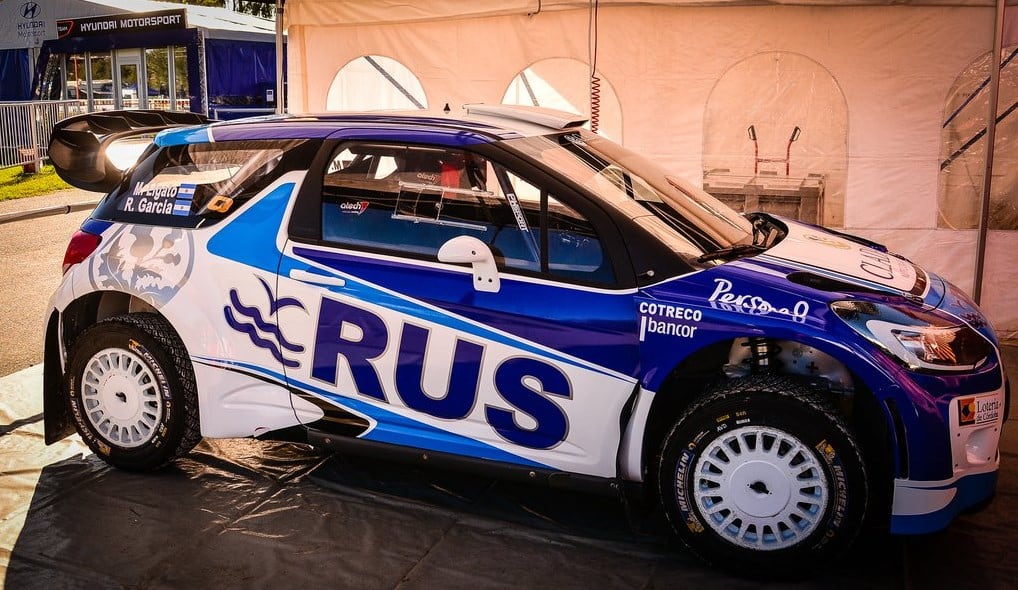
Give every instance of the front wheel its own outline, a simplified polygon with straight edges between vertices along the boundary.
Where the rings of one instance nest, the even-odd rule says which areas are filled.
[[[98,456],[115,467],[131,470],[148,470],[157,468],[194,447],[200,439],[196,385],[186,350],[169,323],[156,314],[128,314],[104,320],[82,332],[70,349],[66,376],[68,409],[83,440]]]
[[[838,412],[817,393],[797,381],[780,376],[756,376],[728,381],[710,391],[681,416],[663,442],[658,472],[659,493],[670,523],[683,542],[704,560],[745,574],[766,576],[805,573],[844,550],[858,534],[867,504],[867,476],[860,449]]]

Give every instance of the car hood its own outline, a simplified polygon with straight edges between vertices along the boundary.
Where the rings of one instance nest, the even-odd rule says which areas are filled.
[[[942,278],[886,250],[883,246],[856,237],[781,218],[789,231],[782,240],[764,252],[656,284],[641,290],[643,296],[686,310],[698,307],[755,317],[762,321],[791,322],[823,329],[830,316],[826,311],[832,302],[845,299],[868,301],[878,304],[894,304],[902,298],[929,311],[935,310],[967,324],[996,345],[998,341],[992,327],[974,302],[962,291]],[[679,313],[674,308],[665,314]]]
[[[887,251],[881,246],[863,239],[788,220],[782,219],[789,229],[787,235],[777,244],[758,257],[762,261],[766,260],[794,270],[788,279],[801,284],[823,290],[877,292],[903,296],[915,302],[934,307],[941,306],[947,288],[944,280],[900,256]]]

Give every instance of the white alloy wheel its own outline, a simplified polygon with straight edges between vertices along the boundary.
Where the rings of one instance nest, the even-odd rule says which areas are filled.
[[[760,551],[783,549],[793,546],[812,534],[825,515],[829,496],[829,485],[815,451],[796,437],[784,431],[764,426],[750,425],[732,430],[711,441],[697,460],[694,471],[693,495],[696,503],[711,528],[730,542],[749,549]]]
[[[164,408],[157,382],[151,368],[136,353],[120,348],[105,348],[95,353],[87,362],[82,377],[81,397],[87,418],[96,431],[109,443],[124,448],[135,448],[146,444],[153,438],[162,419]]]

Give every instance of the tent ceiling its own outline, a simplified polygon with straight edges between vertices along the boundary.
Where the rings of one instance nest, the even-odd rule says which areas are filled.
[[[512,15],[530,15],[540,12],[586,9],[593,3],[588,0],[475,0],[469,3],[458,0],[433,0],[423,3],[398,2],[391,0],[286,0],[287,25],[320,25],[328,22],[331,26],[430,21]],[[959,6],[990,7],[996,5],[994,0],[692,0],[598,0],[599,7],[647,5],[689,7],[758,6],[809,6],[839,8],[858,6]]]

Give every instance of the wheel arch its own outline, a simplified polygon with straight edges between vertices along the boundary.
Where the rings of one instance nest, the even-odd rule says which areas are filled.
[[[139,297],[120,291],[108,290],[90,292],[72,301],[61,311],[53,310],[46,322],[43,380],[44,428],[46,444],[52,444],[74,433],[74,426],[64,400],[64,374],[70,348],[81,333],[91,326],[107,318],[128,313],[153,313],[165,318],[157,309]],[[174,333],[175,337],[179,338],[179,334]]]
[[[80,334],[89,327],[107,318],[122,314],[146,312],[155,314],[165,318],[164,314],[147,302],[139,297],[122,291],[108,290],[90,292],[76,299],[66,306],[60,315],[61,319],[60,331],[62,348],[66,352]]]
[[[843,383],[833,384],[823,378],[808,377],[800,370],[776,363],[765,370],[774,373],[791,376],[809,383],[819,396],[826,396],[841,414],[862,446],[867,467],[871,472],[872,489],[880,506],[874,513],[885,513],[889,519],[894,476],[907,464],[907,454],[895,403],[878,400],[872,384],[868,384],[844,357],[851,352],[801,337],[795,338],[766,339],[773,345],[790,349],[794,346],[798,353],[813,351],[825,356],[850,380],[850,387],[845,388]],[[669,371],[654,395],[643,426],[640,470],[649,489],[653,489],[653,479],[662,443],[675,420],[713,384],[740,376],[730,365],[734,349],[755,336],[746,334],[726,338],[701,347],[681,360]]]

